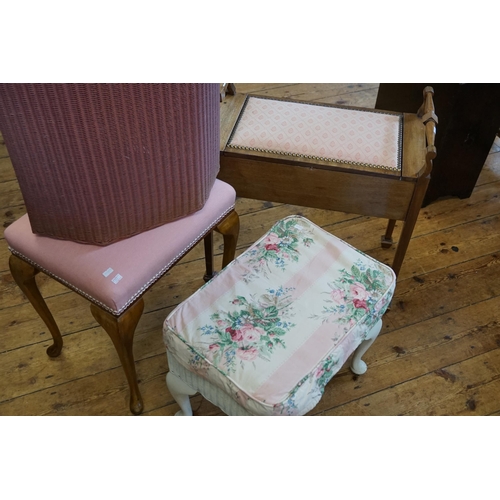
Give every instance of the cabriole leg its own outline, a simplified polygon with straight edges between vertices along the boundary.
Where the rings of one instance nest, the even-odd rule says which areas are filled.
[[[196,394],[196,391],[176,375],[171,372],[167,372],[166,381],[169,391],[181,409],[176,414],[176,416],[192,416],[193,414],[189,396]]]
[[[135,367],[135,362],[133,352],[133,339],[136,327],[142,314],[144,306],[143,298],[137,301],[119,316],[115,316],[94,304],[91,304],[91,310],[92,314],[96,320],[108,334],[111,338],[118,354],[129,384],[130,392],[130,409],[132,413],[137,415],[143,412],[143,404],[142,397],[139,390]]]
[[[11,255],[9,261],[9,265],[11,273],[15,281],[32,305],[46,325],[52,336],[53,340],[53,344],[47,348],[47,354],[51,357],[57,357],[60,353],[63,345],[63,341],[58,327],[40,292],[36,283],[35,276],[39,271],[28,263],[15,255]]]
[[[367,366],[365,362],[361,359],[362,357],[373,343],[379,334],[382,328],[382,321],[380,318],[375,325],[371,329],[368,333],[367,338],[360,345],[355,351],[353,357],[351,365],[351,371],[358,375],[364,374],[367,370]]]
[[[239,216],[234,210],[214,229],[223,236],[224,247],[222,267],[226,266],[233,260],[234,260],[236,248],[240,227]]]
[[[213,231],[210,231],[204,238],[205,262],[206,268],[206,272],[203,278],[205,282],[207,282],[214,277],[216,273],[214,272],[213,263]]]
[[[234,260],[238,236],[239,234],[239,217],[235,211],[233,211],[213,229],[223,236],[223,256],[222,269],[233,260]],[[212,231],[205,236],[204,241],[206,272],[203,279],[206,283],[217,274],[214,270],[213,263],[213,233]]]

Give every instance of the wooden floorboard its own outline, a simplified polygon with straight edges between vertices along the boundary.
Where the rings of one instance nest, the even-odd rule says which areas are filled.
[[[309,414],[318,416],[363,415],[499,415],[500,409],[500,141],[497,137],[470,199],[453,198],[440,200],[422,209],[401,272],[391,309],[385,315],[383,332],[365,356],[369,369],[364,376],[354,376],[345,366],[330,382],[321,401]],[[128,415],[128,387],[116,353],[108,336],[93,319],[87,301],[44,275],[37,276],[41,291],[59,324],[65,342],[61,357],[49,358],[45,352],[51,341],[47,328],[14,283],[8,269],[9,251],[1,230],[0,235],[0,362],[4,375],[0,380],[0,415]],[[138,375],[145,406],[144,416],[173,415],[178,409],[164,382],[168,367],[162,337],[162,323],[169,312],[203,284],[203,247],[199,245],[185,257],[145,295],[145,311],[136,331],[134,347]],[[391,262],[394,251],[381,249],[379,243],[386,221],[344,213],[239,198],[236,206],[242,222],[237,255],[260,237],[276,220],[291,214],[300,214],[383,262]],[[276,97],[373,107],[379,84],[254,84],[238,84],[238,90]],[[3,229],[25,213],[23,199],[5,146],[0,137],[0,221]],[[191,398],[195,415],[221,415],[221,411],[199,395]],[[216,263],[220,266],[222,239],[215,235]]]

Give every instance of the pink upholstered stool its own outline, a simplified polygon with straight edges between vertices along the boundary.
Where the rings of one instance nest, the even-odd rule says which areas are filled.
[[[179,415],[192,415],[189,396],[199,392],[229,415],[305,415],[319,402],[326,385],[353,353],[351,368],[354,373],[363,374],[367,368],[361,357],[373,342],[381,329],[383,316],[394,293],[396,278],[392,269],[371,258],[301,216],[291,216],[278,222],[258,241],[236,259],[211,281],[182,303],[168,316],[164,324],[164,334],[169,366],[167,385],[180,407]]]
[[[186,217],[106,246],[89,245],[37,235],[32,232],[28,215],[24,215],[5,230],[5,237],[13,254],[10,259],[10,269],[15,280],[45,322],[53,337],[55,343],[47,349],[48,356],[58,356],[62,347],[62,336],[38,289],[34,278],[37,271],[42,271],[91,301],[91,313],[110,336],[116,348],[127,377],[130,388],[130,410],[136,414],[143,412],[143,404],[137,382],[132,348],[134,332],[144,307],[142,295],[200,240],[205,239],[205,251],[208,277],[212,276],[212,230],[218,230],[224,237],[223,266],[227,265],[234,257],[239,228],[239,218],[234,210],[235,200],[234,188],[217,179],[206,203],[202,209]]]

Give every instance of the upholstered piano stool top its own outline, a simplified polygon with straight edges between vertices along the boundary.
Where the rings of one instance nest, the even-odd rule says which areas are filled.
[[[352,167],[365,167],[390,171],[401,172],[401,151],[403,114],[375,110],[353,109],[307,103],[295,102],[248,96],[228,143],[228,147],[242,150],[266,152],[275,154],[319,160]]]

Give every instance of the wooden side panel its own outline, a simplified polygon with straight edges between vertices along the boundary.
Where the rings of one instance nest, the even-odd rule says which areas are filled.
[[[238,196],[243,197],[304,206],[400,220],[404,220],[413,191],[416,183],[403,180],[379,177],[303,167],[270,162],[243,159],[222,154],[221,159],[221,168],[218,177],[235,188]]]

